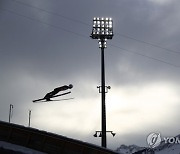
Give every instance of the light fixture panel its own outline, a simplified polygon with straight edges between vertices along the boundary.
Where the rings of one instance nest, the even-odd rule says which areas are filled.
[[[105,17],[107,18],[101,17],[103,18],[95,17],[93,19],[93,29],[91,35],[92,39],[112,39],[113,35],[113,23],[112,18],[109,18]]]

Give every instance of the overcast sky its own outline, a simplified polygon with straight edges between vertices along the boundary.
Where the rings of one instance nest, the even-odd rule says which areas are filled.
[[[118,134],[113,138],[111,134],[107,134],[107,140],[108,148],[115,149],[122,144],[135,144],[141,146],[147,146],[146,141],[147,135],[152,132],[160,132],[164,136],[173,136],[179,134],[180,82],[180,42],[180,22],[179,18],[180,14],[180,0],[63,0],[0,0],[0,109],[0,120],[8,121],[9,107],[10,104],[14,104],[12,122],[27,126],[28,124],[28,111],[32,110],[31,126],[40,129],[60,134],[65,136],[100,145],[100,138],[94,138],[93,135],[96,130],[101,130],[101,96],[98,92],[97,86],[100,85],[100,51],[97,40],[93,40],[89,37],[91,32],[93,17],[112,17],[114,22],[114,36],[112,40],[108,40],[105,52],[106,78],[106,85],[112,87],[106,96],[107,126],[107,130],[111,130]],[[64,98],[75,98],[67,101],[44,103],[32,103],[33,99],[40,98],[55,88],[70,83],[74,85],[71,95],[61,97]]]

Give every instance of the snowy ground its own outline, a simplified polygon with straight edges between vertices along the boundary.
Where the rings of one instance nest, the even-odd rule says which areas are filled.
[[[31,149],[21,146],[9,143],[2,141],[0,141],[0,147],[2,147],[2,148],[11,150],[21,152],[25,154],[46,154],[42,152],[41,152]]]

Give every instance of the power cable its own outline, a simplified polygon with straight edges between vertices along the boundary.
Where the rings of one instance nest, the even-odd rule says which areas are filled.
[[[119,35],[121,37],[125,37],[125,38],[134,40],[138,42],[142,43],[155,47],[165,50],[167,50],[167,51],[176,53],[180,54],[180,52],[169,49],[165,48],[166,47],[159,46],[159,45],[148,42],[138,39],[122,34],[118,33],[116,34]]]
[[[112,44],[108,44],[113,47],[118,48],[127,52],[142,56],[147,58],[150,59],[161,62],[162,63],[163,63],[176,67],[180,67],[179,65],[176,65],[172,63],[167,62],[163,60],[158,59],[147,55],[142,54],[138,52],[133,51],[117,46]]]
[[[73,31],[68,30],[59,26],[58,26],[51,24],[48,23],[40,20],[36,19],[23,15],[11,10],[5,9],[0,8],[2,10],[16,15],[22,17],[26,18],[33,21],[39,22],[39,23],[47,25],[53,27],[53,28],[62,30],[69,33],[74,33],[72,34],[88,39],[90,38],[85,35],[80,34]],[[112,44],[109,44],[112,46],[116,48],[118,48],[124,51],[128,52],[141,56],[151,59],[158,61],[162,63],[163,63],[176,67],[180,67],[180,66],[164,61],[153,57],[142,54],[138,52],[131,51],[120,47]]]
[[[47,10],[34,6],[31,5],[17,0],[10,0],[12,1],[20,4],[28,7],[34,8],[47,13],[53,15],[58,16],[67,20],[74,21],[72,22],[80,23],[87,26],[91,26],[91,25],[80,20],[79,20],[65,16],[58,13]]]
[[[47,13],[53,15],[58,16],[65,19],[78,23],[88,26],[92,26],[91,25],[87,23],[80,20],[79,20],[65,16],[58,13],[57,13],[47,10],[34,6],[31,5],[17,0],[10,0],[12,1],[28,7],[34,8]],[[130,36],[119,33],[115,33],[118,35],[121,37],[122,37],[136,41],[142,43],[158,48],[165,50],[169,52],[174,52],[172,53],[180,54],[180,52],[166,48],[156,44],[141,40]]]
[[[87,37],[86,36],[75,32],[64,28],[62,27],[51,24],[37,19],[23,15],[11,10],[5,9],[0,8],[2,10],[16,15],[22,17],[26,18],[33,21],[39,22],[39,23],[47,25],[56,29],[60,29],[66,32],[75,34],[76,35],[83,37]]]

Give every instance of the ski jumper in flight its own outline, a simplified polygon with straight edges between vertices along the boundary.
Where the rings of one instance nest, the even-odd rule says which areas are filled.
[[[50,101],[50,97],[51,98],[61,91],[65,91],[65,90],[73,88],[73,86],[71,83],[70,85],[66,85],[59,87],[56,88],[52,91],[48,93],[44,96],[44,99],[46,99],[46,101]]]

